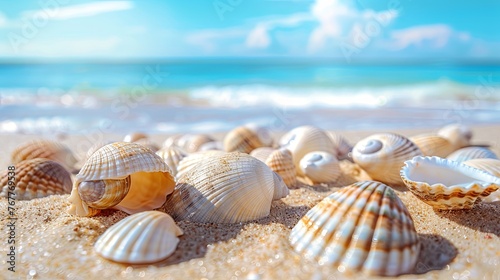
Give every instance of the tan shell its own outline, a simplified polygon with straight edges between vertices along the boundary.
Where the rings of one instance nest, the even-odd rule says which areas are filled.
[[[459,124],[450,124],[440,129],[437,134],[442,137],[446,139],[451,143],[455,150],[465,147],[470,145],[470,142],[473,136],[472,131],[467,126]]]
[[[201,145],[200,145],[197,151],[208,151],[212,150],[223,151],[224,149],[223,143],[220,141],[212,141],[210,142],[205,143]]]
[[[250,155],[263,162],[267,162],[266,161],[271,154],[275,151],[275,149],[270,147],[262,147],[254,149],[251,153],[250,151]]]
[[[300,168],[305,177],[313,184],[322,183],[329,183],[334,182],[340,177],[341,173],[339,162],[335,156],[327,152],[315,151],[307,154],[301,159],[300,164]]]
[[[225,137],[223,142],[224,146],[224,150],[227,152],[232,152],[236,151],[238,152],[249,153],[253,150],[260,147],[271,147],[273,143],[273,140],[269,132],[266,128],[252,124],[242,126],[238,127],[229,132]]]
[[[99,237],[94,246],[96,252],[104,258],[113,261],[122,263],[137,264],[155,263],[166,258],[172,254],[175,250],[179,241],[178,236],[183,234],[182,230],[177,226],[172,218],[167,214],[157,211],[146,211],[128,216],[110,227]]]
[[[477,147],[471,146],[473,147],[467,147],[457,150],[448,156],[447,159],[462,162],[474,159],[488,158],[493,159],[498,159],[498,158],[495,153],[491,150],[487,148],[483,147]]]
[[[500,160],[496,159],[482,158],[480,159],[474,159],[463,162],[464,164],[487,172],[497,177],[500,177]],[[500,190],[497,190],[492,193],[488,196],[481,199],[485,202],[495,202],[500,201]]]
[[[336,267],[339,271],[350,275],[357,272],[361,272],[368,275],[393,276],[412,272],[417,261],[420,249],[420,245],[413,221],[406,207],[391,188],[381,183],[373,181],[363,181],[341,189],[325,198],[308,212],[297,224],[292,230],[289,239],[295,251],[308,259],[316,260],[320,265],[327,265]],[[355,276],[357,280],[365,277]]]
[[[405,137],[397,134],[389,133],[383,133],[370,136],[358,142],[353,149],[352,155],[354,162],[367,172],[373,180],[380,181],[389,184],[401,184],[400,170],[406,160],[412,159],[415,156],[422,155],[420,149],[411,141]]]
[[[86,202],[81,199],[78,189],[82,182],[99,182],[102,180],[123,180],[130,176],[130,189],[118,205],[112,207],[118,209],[130,214],[153,209],[161,206],[165,200],[165,196],[172,192],[175,185],[170,169],[163,160],[149,149],[141,145],[135,143],[121,142],[116,142],[107,145],[101,148],[90,157],[77,175],[69,200],[71,205],[68,213],[83,216],[91,216],[97,214],[98,210],[89,206]],[[114,195],[116,190],[106,188],[105,195]]]
[[[177,145],[178,146],[184,150],[189,153],[197,152],[203,144],[214,141],[214,139],[208,135],[204,134],[186,134],[181,137],[176,141]]]
[[[112,141],[110,142],[111,141],[104,142],[106,141],[101,141],[93,144],[88,150],[86,154],[86,158],[84,159],[87,159],[95,152],[102,147],[108,144],[114,143]]]
[[[285,184],[289,187],[295,186],[297,182],[296,171],[295,167],[293,163],[293,158],[291,153],[288,149],[280,148],[282,149],[275,150],[268,156],[265,162],[268,167],[279,175],[283,180]]]
[[[432,156],[445,157],[452,153],[456,148],[451,142],[441,136],[429,134],[423,134],[419,135],[408,138],[413,142],[419,147],[422,152],[423,156]]]
[[[147,139],[149,138],[147,134],[140,132],[135,132],[128,134],[124,137],[123,142],[136,142],[142,139]]]
[[[148,138],[142,138],[132,143],[136,143],[139,144],[148,148],[154,152],[156,152],[161,149],[160,148],[159,146]]]
[[[173,193],[169,195],[165,204],[165,210],[176,219],[185,219],[196,222],[209,223],[237,223],[261,218],[269,216],[272,200],[284,197],[289,193],[288,189],[281,178],[262,162],[244,153],[233,152],[231,153],[214,153],[204,157],[197,157],[198,161],[190,170],[180,177]]]
[[[182,149],[176,146],[172,146],[168,147],[165,147],[155,153],[160,156],[170,168],[173,176],[176,176],[178,166],[181,160],[187,156],[188,156],[188,153]]]
[[[11,156],[11,160],[13,164],[19,163],[25,160],[37,158],[43,158],[55,161],[59,163],[64,167],[71,171],[74,167],[78,160],[75,157],[69,148],[62,144],[61,143],[49,140],[32,140],[34,141],[27,142],[19,146],[12,152]]]
[[[202,162],[206,159],[217,155],[225,154],[225,152],[221,151],[205,151],[203,152],[198,152],[190,154],[188,156],[183,158],[179,163],[177,167],[177,171],[176,178],[182,177],[184,174],[190,172],[198,163]]]
[[[178,146],[177,143],[177,141],[184,135],[180,134],[179,134],[168,137],[165,141],[164,141],[162,146],[163,148],[173,146]]]
[[[340,160],[347,159],[349,158],[349,154],[352,150],[353,146],[341,135],[337,133],[333,132],[327,132],[331,139],[336,151],[336,154],[333,154],[336,158]]]
[[[11,197],[17,200],[27,200],[44,197],[57,194],[70,194],[72,183],[69,172],[60,164],[51,160],[38,158],[23,161],[15,165],[15,170],[13,170],[13,176],[9,176],[9,170],[6,170],[0,177],[0,196],[9,197],[9,192],[14,193]],[[15,187],[12,185],[9,186],[9,182],[16,183]],[[15,179],[9,181],[9,177]]]

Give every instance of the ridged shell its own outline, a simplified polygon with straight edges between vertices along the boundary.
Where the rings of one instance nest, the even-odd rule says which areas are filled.
[[[148,139],[148,135],[144,133],[140,132],[135,132],[128,134],[124,137],[123,142],[136,142],[142,139]]]
[[[487,148],[483,147],[465,147],[467,148],[462,148],[454,152],[447,157],[447,159],[462,162],[474,159],[488,158],[491,159],[498,159],[498,158],[495,153],[491,150]]]
[[[167,138],[163,143],[163,147],[177,146],[177,141],[184,135],[179,134],[178,135],[174,135]]]
[[[216,155],[226,154],[222,151],[205,151],[203,152],[198,152],[189,154],[188,156],[183,158],[179,163],[177,167],[177,171],[176,178],[182,177],[185,173],[189,173],[198,163],[202,162],[206,159]]]
[[[487,172],[497,177],[500,177],[500,160],[496,159],[491,159],[485,158],[487,159],[474,159],[463,162],[463,163],[467,165]],[[485,202],[495,202],[500,201],[500,190],[497,190],[492,193],[488,196],[482,199]]]
[[[268,129],[257,125],[252,124],[248,124],[243,126],[238,127],[229,132],[225,137],[223,142],[224,146],[224,150],[227,152],[232,152],[236,151],[238,152],[249,153],[253,150],[260,147],[269,147],[273,145],[273,140]]]
[[[220,141],[213,141],[205,143],[201,145],[200,145],[197,151],[214,151],[212,150],[219,151],[223,151],[224,149],[223,143]]]
[[[296,171],[295,167],[293,163],[293,158],[291,153],[288,149],[280,148],[282,149],[274,150],[267,158],[265,163],[270,169],[278,174],[283,180],[285,184],[289,187],[295,186],[297,182]]]
[[[176,142],[178,146],[186,151],[186,152],[191,153],[199,151],[200,147],[204,144],[215,141],[214,140],[214,139],[208,135],[204,134],[186,134],[179,138]]]
[[[233,153],[213,154],[206,157],[199,157],[199,162],[191,170],[180,177],[173,193],[169,195],[165,204],[166,211],[176,219],[184,219],[196,222],[209,223],[237,223],[265,217],[269,215],[272,200],[284,197],[289,193],[288,189],[281,178],[262,162],[244,153],[234,152]]]
[[[101,141],[93,144],[88,150],[86,154],[86,158],[84,159],[87,159],[95,152],[102,147],[108,144],[110,144],[114,142],[109,142]]]
[[[270,147],[259,147],[261,148],[254,149],[250,154],[250,155],[263,162],[266,162],[267,158],[275,151],[275,149]]]
[[[172,146],[168,147],[165,147],[155,153],[160,156],[170,168],[172,176],[176,176],[178,166],[181,160],[187,156],[188,156],[188,153],[182,149],[176,146]]]
[[[337,153],[333,155],[340,160],[347,159],[349,158],[349,154],[352,150],[353,146],[341,135],[337,133],[333,132],[327,132],[335,148],[336,152]]]
[[[99,237],[94,246],[96,252],[104,258],[116,262],[134,264],[140,264],[153,263],[165,259],[172,254],[175,250],[179,241],[178,236],[183,234],[182,230],[177,226],[172,218],[167,214],[157,211],[146,211],[140,213],[134,214],[123,219],[110,227]]]
[[[471,209],[478,198],[485,198],[500,187],[500,178],[494,176],[486,172],[461,163],[437,157],[423,157],[419,156],[405,162],[405,166],[401,170],[401,176],[406,186],[420,199],[434,208],[442,210]]]
[[[408,138],[413,142],[419,147],[422,152],[423,156],[432,156],[445,157],[452,153],[452,152],[456,150],[455,146],[451,144],[451,142],[441,136],[428,134],[419,135]]]
[[[389,133],[384,133],[380,134],[375,134],[364,139],[358,142],[353,149],[352,155],[354,162],[367,172],[373,180],[381,181],[387,184],[401,184],[400,170],[406,160],[412,159],[415,156],[421,155],[420,149],[411,141],[405,137],[397,134]]]
[[[68,194],[71,192],[72,182],[69,172],[61,165],[57,162],[46,159],[37,158],[23,161],[15,165],[14,176],[9,176],[9,170],[7,170],[0,176],[0,187],[1,189],[0,196],[9,197],[8,193],[10,192],[15,194],[15,196],[9,195],[17,200],[27,200],[44,197],[57,194]],[[15,181],[11,180],[10,181],[16,183],[15,188],[9,188],[9,177],[13,177]]]
[[[73,169],[78,160],[75,157],[69,148],[62,144],[61,143],[49,140],[34,140],[25,143],[19,146],[12,152],[11,156],[11,160],[13,164],[19,163],[25,160],[37,158],[43,158],[55,161],[62,165],[70,171]]]
[[[471,130],[467,126],[459,124],[450,124],[440,129],[437,134],[442,137],[446,139],[451,143],[455,150],[468,146],[469,146],[473,135]]]
[[[335,147],[327,133],[317,127],[311,126],[302,126],[293,129],[281,137],[279,142],[280,146],[289,149],[292,153],[297,172],[300,175],[304,175],[300,169],[300,161],[307,153],[315,151],[324,151],[332,154],[336,154],[336,150]]]
[[[312,182],[312,184],[321,183],[328,183],[336,181],[341,175],[341,171],[339,163],[335,156],[329,153],[317,151],[306,154],[301,160],[300,163],[300,167],[304,176]]]
[[[310,210],[306,214],[291,231],[290,241],[295,251],[307,258],[317,260],[319,264],[336,266],[338,270],[345,273],[360,272],[370,275],[394,276],[412,272],[418,258],[420,246],[411,216],[402,202],[390,187],[376,181],[363,181],[341,189],[327,197]]]
[[[99,149],[90,157],[77,175],[71,194],[68,200],[72,203],[68,213],[83,216],[91,216],[97,214],[99,211],[88,206],[80,197],[78,193],[78,188],[81,182],[86,181],[109,180],[120,180],[125,178],[130,175],[131,179],[130,189],[128,193],[119,204],[112,208],[118,209],[130,214],[153,209],[161,206],[165,200],[165,196],[172,192],[175,185],[170,169],[164,161],[157,155],[149,149],[139,144],[124,142],[116,142],[107,145]]]
[[[161,149],[160,148],[159,146],[148,138],[142,138],[132,143],[134,143],[139,144],[146,147],[154,152],[156,152]]]

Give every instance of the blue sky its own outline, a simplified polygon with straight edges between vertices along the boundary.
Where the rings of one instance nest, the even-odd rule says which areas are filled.
[[[177,0],[105,1],[50,0],[0,1],[0,59],[50,58],[65,59],[83,58],[140,59],[182,57],[276,57],[326,57],[352,59],[409,59],[432,58],[457,60],[490,59],[500,59],[500,1],[494,0],[461,1],[443,0],[439,1],[423,0],[353,1],[331,0],[201,0],[181,1]]]

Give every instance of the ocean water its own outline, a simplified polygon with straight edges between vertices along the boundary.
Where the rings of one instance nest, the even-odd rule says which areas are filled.
[[[454,122],[469,124],[500,123],[500,65],[462,63],[378,64],[349,64],[318,60],[206,59],[202,60],[179,60],[162,62],[110,63],[28,63],[0,64],[0,133],[33,133],[42,134],[65,133],[87,133],[98,130],[106,132],[123,133],[142,131],[151,133],[214,132],[226,131],[238,125],[251,122],[260,124],[275,130],[284,131],[300,125],[311,124],[327,129],[381,129],[428,127],[437,127]]]

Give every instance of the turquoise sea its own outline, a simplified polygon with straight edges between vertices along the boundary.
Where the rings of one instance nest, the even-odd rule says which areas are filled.
[[[98,129],[109,132],[124,133],[132,131],[143,131],[151,133],[212,132],[225,131],[243,123],[253,122],[281,131],[305,124],[313,124],[326,129],[371,129],[437,127],[453,122],[473,124],[500,123],[500,65],[475,63],[384,63],[348,64],[325,60],[310,60],[260,59],[218,59],[133,62],[116,62],[4,63],[0,64],[0,133],[85,133]]]

